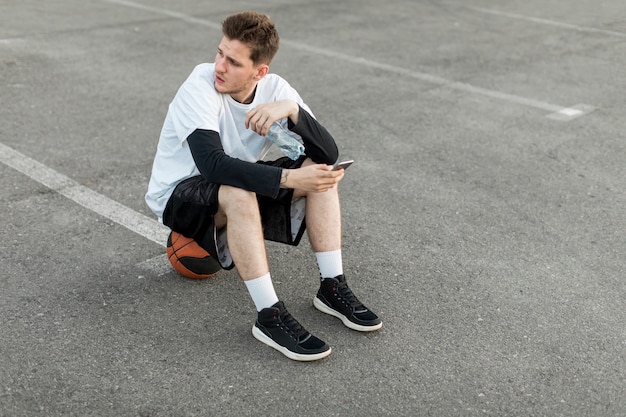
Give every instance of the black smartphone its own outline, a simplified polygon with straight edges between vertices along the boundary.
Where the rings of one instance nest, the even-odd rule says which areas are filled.
[[[337,170],[343,168],[344,170],[348,168],[354,161],[352,160],[348,160],[340,162],[339,162],[334,165],[333,170]]]

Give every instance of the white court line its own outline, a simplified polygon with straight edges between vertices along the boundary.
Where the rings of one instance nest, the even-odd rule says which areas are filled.
[[[575,25],[556,21],[547,19],[530,16],[490,9],[472,6],[458,5],[478,12],[526,21],[568,29],[581,32],[595,33],[626,38],[626,33],[622,32]]]
[[[147,11],[157,14],[171,17],[190,23],[192,23],[210,27],[216,29],[221,30],[221,24],[215,23],[205,19],[201,19],[178,12],[166,9],[146,5],[130,1],[122,0],[100,0],[107,2]]]
[[[477,94],[526,106],[551,112],[546,116],[553,119],[563,121],[569,121],[595,110],[595,107],[583,104],[567,107],[548,103],[537,100],[501,92],[484,88],[461,82],[450,80],[440,77],[370,60],[363,58],[351,56],[325,49],[315,47],[297,42],[285,41],[280,41],[284,44],[290,45],[316,54],[339,59],[372,68],[379,69],[438,85],[448,88],[465,92]]]
[[[160,245],[165,246],[170,229],[155,220],[137,212],[115,201],[92,190],[30,158],[1,143],[0,144],[0,161],[10,167],[90,210]]]
[[[170,262],[166,253],[164,253],[139,263],[136,266],[144,270],[148,271],[157,276],[161,276],[166,274],[172,271],[172,266]]]
[[[371,68],[378,69],[416,79],[444,87],[469,93],[477,94],[551,112],[546,116],[552,119],[562,121],[569,121],[595,110],[594,106],[583,104],[578,104],[568,107],[545,102],[475,86],[412,70],[388,64],[378,62],[333,51],[325,48],[319,48],[298,42],[281,39],[281,43],[297,49],[320,55],[338,59]],[[186,22],[199,24],[221,30],[221,25],[204,19],[195,18],[185,14],[161,8],[146,5],[127,0],[100,0],[105,2],[117,4],[179,19]]]

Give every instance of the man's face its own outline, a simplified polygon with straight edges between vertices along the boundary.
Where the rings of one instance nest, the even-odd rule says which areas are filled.
[[[267,65],[263,64],[255,65],[250,58],[251,48],[245,44],[237,40],[233,40],[224,36],[219,45],[215,60],[215,80],[214,84],[215,88],[219,93],[228,94],[236,100],[243,103],[253,92],[257,82],[267,73]]]

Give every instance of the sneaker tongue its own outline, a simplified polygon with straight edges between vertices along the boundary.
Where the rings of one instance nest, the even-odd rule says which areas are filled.
[[[281,313],[281,318],[284,324],[296,335],[299,340],[306,335],[306,336],[302,341],[307,340],[307,338],[311,336],[290,313],[285,310]]]
[[[355,312],[359,312],[359,310],[363,310],[364,308],[363,304],[362,304],[347,285],[345,282],[340,284],[336,287],[338,292],[345,300],[351,307],[355,308]]]

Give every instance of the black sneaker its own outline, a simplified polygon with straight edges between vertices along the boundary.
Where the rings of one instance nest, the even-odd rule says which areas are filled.
[[[361,331],[373,331],[382,328],[382,322],[376,314],[361,303],[348,286],[344,275],[340,275],[334,278],[324,278],[321,283],[320,289],[313,301],[314,305],[318,310],[338,318],[342,321],[344,325],[354,330]]]
[[[292,360],[301,361],[311,361],[324,358],[331,354],[331,348],[323,341],[312,335],[300,325],[298,321],[288,312],[282,301],[279,301],[271,307],[261,310],[258,314],[258,318],[252,329],[252,334],[256,339],[277,350]]]

